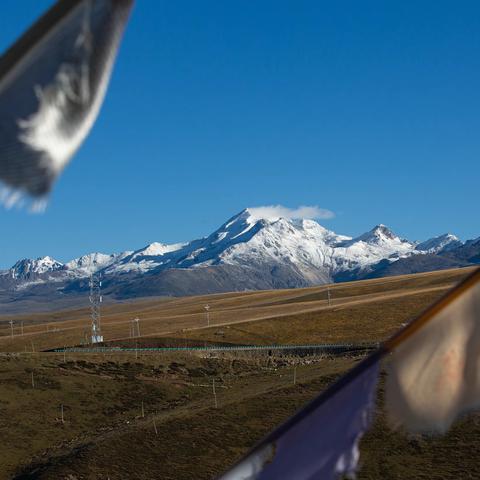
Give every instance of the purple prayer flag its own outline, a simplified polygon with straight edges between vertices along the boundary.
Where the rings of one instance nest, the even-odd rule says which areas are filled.
[[[376,388],[379,371],[379,359],[373,356],[368,359],[369,364],[362,363],[364,368],[356,369],[342,379],[323,395],[319,397],[271,434],[243,459],[218,480],[273,480],[284,479],[307,480],[311,479],[334,480],[343,475],[354,477],[358,465],[359,457],[359,442],[365,432],[370,426],[376,401]]]

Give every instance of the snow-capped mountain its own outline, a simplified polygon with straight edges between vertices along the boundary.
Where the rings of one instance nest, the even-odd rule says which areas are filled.
[[[105,273],[110,274],[116,274],[136,272],[140,273],[144,273],[149,271],[164,264],[169,256],[183,248],[186,244],[166,244],[155,242],[141,249],[131,252],[126,252],[120,256],[106,268]]]
[[[337,273],[347,270],[365,268],[385,258],[398,258],[403,255],[412,254],[415,244],[400,239],[382,225],[376,227],[367,233],[356,238],[340,235],[326,229],[313,220],[292,220],[281,218],[268,219],[252,217],[247,209],[229,221],[213,234],[196,252],[194,258],[190,255],[191,261],[195,259],[201,262],[232,264],[236,265],[255,264],[275,262],[295,265],[307,278],[313,282],[323,279],[332,280]]]
[[[196,268],[220,265],[249,266],[273,265],[278,264],[291,266],[303,276],[309,284],[331,281],[337,272],[353,269],[364,268],[386,258],[398,258],[415,252],[415,244],[399,238],[382,225],[355,239],[328,230],[312,220],[294,220],[282,218],[260,218],[247,209],[230,219],[208,237],[188,243],[171,245],[153,244],[111,264],[104,272],[108,274],[156,271],[160,271],[172,268]]]
[[[435,253],[452,250],[459,247],[464,243],[459,240],[459,238],[454,235],[448,233],[437,237],[432,238],[428,240],[417,245],[417,250],[430,253]]]
[[[69,262],[64,265],[64,269],[74,276],[79,277],[89,276],[101,270],[110,266],[116,262],[121,260],[132,253],[130,252],[125,252],[121,254],[111,254],[109,255],[98,252],[82,256]]]
[[[64,296],[86,292],[87,278],[94,273],[99,273],[104,277],[108,295],[115,298],[133,296],[202,294],[233,290],[298,287],[388,274],[398,272],[419,271],[431,268],[443,268],[475,262],[480,249],[480,242],[471,241],[464,244],[454,235],[447,234],[419,243],[400,238],[384,225],[378,225],[371,230],[354,238],[336,233],[311,220],[300,220],[259,214],[259,209],[246,209],[228,220],[209,236],[186,243],[170,244],[152,243],[140,249],[116,254],[91,253],[63,264],[49,257],[32,260],[22,260],[0,275],[0,289],[13,292],[51,291]]]
[[[12,279],[26,280],[39,275],[60,270],[63,268],[63,264],[48,256],[47,256],[35,259],[24,259],[20,260],[7,272]]]
[[[347,240],[341,243],[335,250],[336,267],[334,273],[353,271],[364,270],[384,259],[395,261],[406,256],[412,255],[415,251],[415,243],[401,238],[396,235],[384,225],[380,224],[375,227],[371,230],[353,239]]]

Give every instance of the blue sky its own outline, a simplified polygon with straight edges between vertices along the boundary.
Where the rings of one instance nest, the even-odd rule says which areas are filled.
[[[0,267],[8,267],[18,258],[50,255],[64,261],[91,251],[111,252],[139,248],[152,241],[177,242],[207,234],[244,207],[278,204],[293,208],[303,205],[317,205],[335,212],[335,218],[321,221],[325,227],[353,236],[383,222],[401,235],[418,240],[450,230],[464,239],[480,236],[478,206],[480,135],[480,5],[477,1],[374,1],[262,0],[254,1],[140,0],[135,7],[103,110],[93,132],[58,182],[44,214],[35,216],[23,210],[1,211]],[[1,6],[0,50],[4,50],[53,1],[47,0],[3,0]]]

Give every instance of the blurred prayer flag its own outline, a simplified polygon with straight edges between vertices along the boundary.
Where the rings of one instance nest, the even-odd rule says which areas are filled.
[[[84,141],[96,119],[105,95],[122,35],[134,0],[60,0],[26,32],[0,59],[0,179],[10,192],[3,198],[8,207],[24,195],[41,200],[49,193],[55,180]]]

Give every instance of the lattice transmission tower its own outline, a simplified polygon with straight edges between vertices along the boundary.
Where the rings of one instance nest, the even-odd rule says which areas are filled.
[[[90,277],[90,296],[89,298],[91,306],[91,344],[99,343],[103,342],[103,336],[101,332],[101,321],[100,308],[102,301],[101,289],[102,283],[99,277],[93,274]]]

